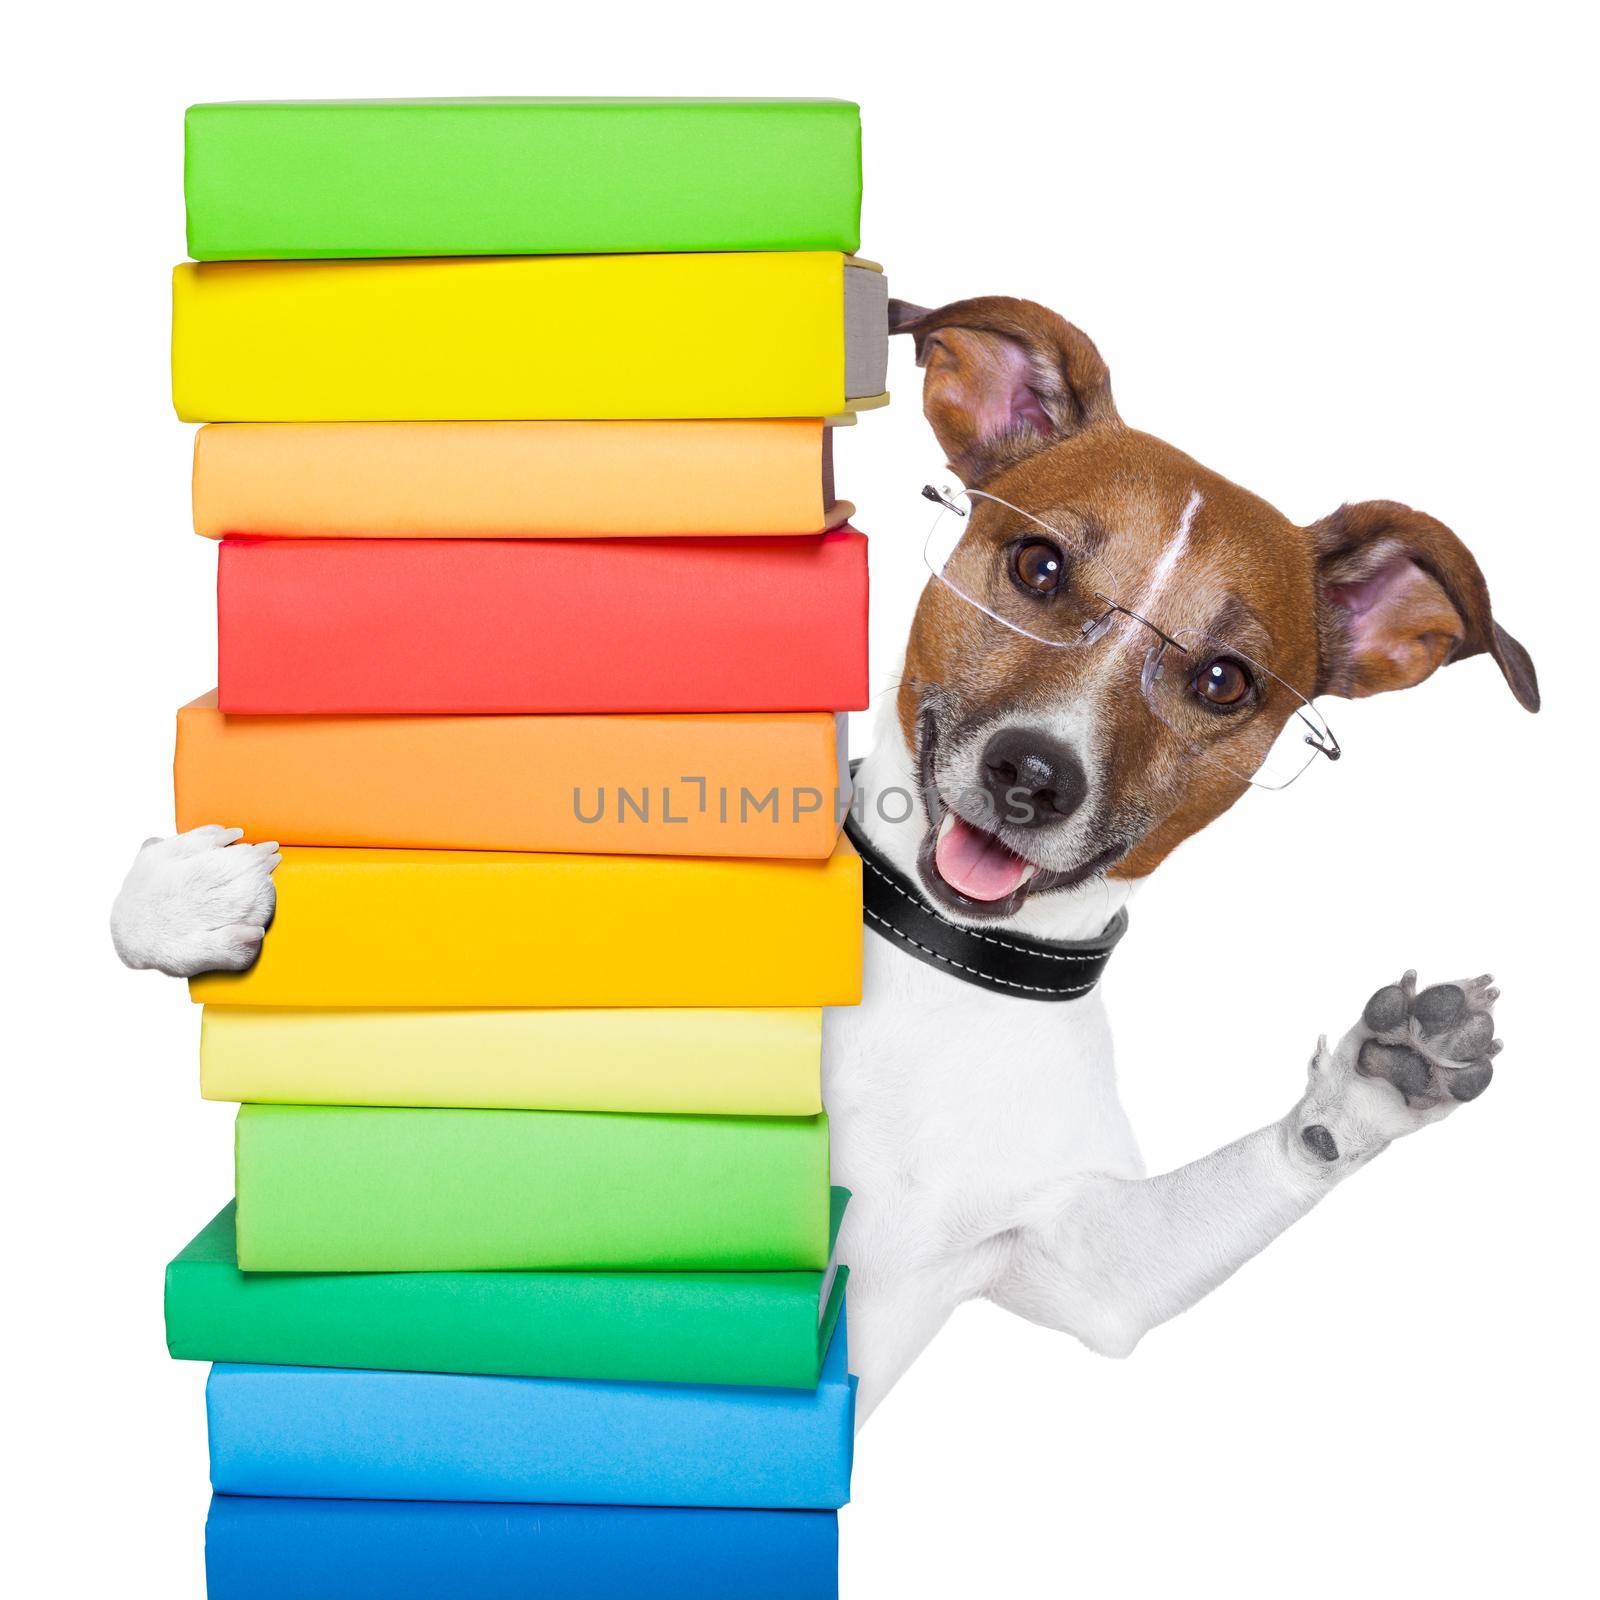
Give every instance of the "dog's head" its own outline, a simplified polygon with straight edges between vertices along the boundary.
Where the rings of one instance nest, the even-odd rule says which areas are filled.
[[[1053,312],[1027,301],[992,296],[930,310],[893,301],[891,330],[911,335],[924,376],[924,410],[953,470],[974,494],[954,497],[932,546],[940,579],[927,584],[913,624],[897,711],[920,768],[930,821],[919,864],[929,891],[965,917],[1011,916],[1027,898],[1105,875],[1139,878],[1257,782],[1278,782],[1328,743],[1308,702],[1318,696],[1356,697],[1416,686],[1444,664],[1487,652],[1521,705],[1538,709],[1537,679],[1526,651],[1493,620],[1484,576],[1460,539],[1435,519],[1392,501],[1350,504],[1306,528],[1159,440],[1126,427],[1114,405],[1108,368],[1090,339]]]

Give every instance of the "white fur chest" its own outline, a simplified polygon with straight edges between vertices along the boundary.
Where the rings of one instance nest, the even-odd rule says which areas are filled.
[[[1031,1205],[1083,1172],[1141,1175],[1138,1148],[1117,1097],[1110,1035],[1100,991],[1065,1003],[1019,998],[978,987],[916,958],[869,926],[864,933],[863,1003],[824,1012],[824,1101],[830,1118],[832,1181],[853,1191],[840,1240],[839,1258],[849,1266],[853,1369],[862,1375],[862,1406],[870,1408],[961,1301],[986,1293],[1004,1259],[1009,1232],[1028,1216]],[[873,844],[906,876],[913,876],[922,823],[910,754],[892,721],[857,776],[858,815]],[[1044,909],[1028,905],[1025,932],[1044,938],[1083,938],[1099,933],[1127,897],[1126,884],[1048,898]]]
[[[864,1003],[825,1013],[824,1097],[830,1119],[833,1181],[853,1191],[840,1244],[840,1259],[851,1267],[852,1327],[861,1327],[863,1356],[876,1351],[895,1369],[871,1374],[881,1393],[960,1301],[984,1293],[1007,1234],[1038,1200],[1075,1173],[1095,1171],[1136,1177],[1142,1172],[1137,1147],[1116,1094],[1110,1034],[1100,992],[1064,1004],[1015,999],[965,983],[908,955],[869,929],[865,938]]]

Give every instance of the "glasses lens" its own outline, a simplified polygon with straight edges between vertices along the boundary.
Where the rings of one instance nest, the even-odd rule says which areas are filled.
[[[937,502],[937,511],[924,544],[924,559],[933,576],[969,604],[1007,628],[1053,648],[1080,645],[1096,617],[1086,612],[1071,583],[1070,556],[1059,533],[1017,507],[981,493],[947,488],[927,496]]]
[[[1144,693],[1154,715],[1182,740],[1191,755],[1222,764],[1238,778],[1264,789],[1284,789],[1316,762],[1339,751],[1337,743],[1317,708],[1301,693],[1226,639],[1190,629],[1172,633],[1173,645],[1154,644],[1143,675]]]
[[[1084,575],[1075,583],[1072,549],[1061,533],[1019,507],[978,491],[926,488],[923,494],[938,507],[923,548],[932,577],[998,624],[1052,648],[1091,648],[1117,625],[1151,636],[1140,684],[1151,712],[1177,736],[1187,757],[1218,762],[1241,780],[1266,789],[1286,788],[1320,758],[1338,759],[1339,745],[1316,707],[1298,690],[1225,638],[1192,629],[1170,633],[1094,591]]]

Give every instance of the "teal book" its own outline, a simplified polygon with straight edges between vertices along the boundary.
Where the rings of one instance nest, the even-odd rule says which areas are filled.
[[[191,106],[185,124],[185,187],[190,255],[200,261],[554,254],[858,250],[861,185],[859,108],[840,100],[495,98],[214,103]]]
[[[559,1272],[245,1273],[237,1267],[234,1208],[230,1203],[168,1266],[164,1285],[168,1348],[175,1358],[228,1363],[814,1389],[849,1279],[835,1252],[848,1192],[832,1190],[829,1263],[824,1271],[700,1272]]]

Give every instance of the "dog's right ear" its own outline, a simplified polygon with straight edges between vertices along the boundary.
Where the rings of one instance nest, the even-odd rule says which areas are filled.
[[[1112,397],[1109,370],[1090,338],[1057,314],[1033,302],[1004,296],[962,300],[934,310],[891,299],[889,307],[890,333],[907,333],[914,339],[917,364],[925,369],[923,408],[952,470],[971,486],[1059,440],[1095,425],[1120,422]]]

